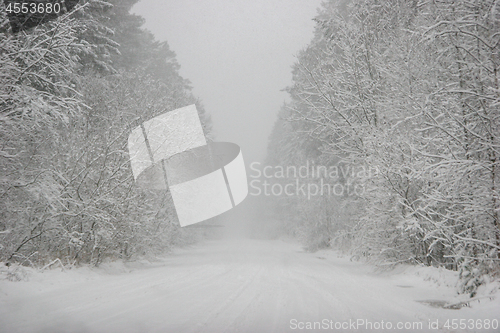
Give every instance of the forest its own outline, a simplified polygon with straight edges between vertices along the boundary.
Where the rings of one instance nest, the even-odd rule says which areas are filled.
[[[336,188],[350,186],[358,191],[338,191],[332,195],[270,195],[274,217],[280,221],[280,232],[295,236],[312,250],[330,247],[340,249],[353,257],[388,268],[400,263],[441,267],[460,272],[459,292],[474,295],[478,286],[499,275],[500,258],[500,2],[487,0],[475,1],[462,0],[414,1],[333,0],[324,2],[316,18],[314,37],[308,46],[301,51],[293,68],[293,81],[287,89],[291,100],[281,108],[270,138],[267,165],[284,167],[313,165],[313,169],[336,167],[345,171],[332,178],[325,172],[311,176],[306,180],[320,189],[326,182]],[[361,168],[374,171],[353,174],[348,169]]]
[[[192,243],[202,236],[200,230],[180,228],[168,193],[149,192],[139,189],[134,183],[127,148],[127,139],[131,129],[156,115],[190,104],[196,104],[207,135],[210,135],[210,120],[200,102],[191,92],[190,82],[179,75],[179,67],[175,55],[166,42],[157,42],[151,33],[142,28],[144,20],[129,11],[138,0],[82,1],[70,11],[58,18],[24,31],[13,33],[2,2],[0,19],[0,261],[42,268],[57,259],[64,265],[90,264],[97,265],[105,258],[129,258],[150,253],[163,253],[175,245]]]
[[[283,172],[306,165],[318,171],[304,178],[317,189],[334,184],[355,190],[316,195],[264,195],[265,206],[277,222],[276,235],[297,238],[311,251],[326,248],[338,249],[356,260],[363,260],[383,268],[404,264],[442,267],[460,272],[459,293],[474,295],[479,286],[499,277],[500,266],[500,3],[495,0],[326,0],[317,13],[313,40],[298,55],[287,91],[289,99],[282,107],[269,139],[265,164]],[[179,228],[170,194],[141,190],[134,182],[127,150],[127,137],[133,127],[163,112],[196,103],[206,136],[211,137],[211,121],[200,100],[193,94],[190,82],[179,74],[180,66],[167,42],[159,42],[143,27],[144,19],[129,12],[138,0],[81,0],[77,6],[53,21],[14,34],[2,3],[0,14],[0,261],[41,268],[56,261],[65,266],[88,264],[96,266],[106,258],[123,259],[164,252],[176,246],[195,242],[207,234],[203,229]],[[285,185],[290,177],[275,177]]]

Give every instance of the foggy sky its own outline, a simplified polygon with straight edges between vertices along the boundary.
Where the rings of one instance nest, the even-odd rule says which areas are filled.
[[[267,141],[279,108],[287,98],[286,92],[279,91],[291,83],[291,67],[299,50],[305,47],[312,38],[314,23],[311,19],[316,15],[320,0],[143,0],[133,8],[133,12],[140,15],[146,19],[145,27],[153,33],[158,40],[167,41],[170,47],[177,55],[177,59],[181,66],[180,74],[192,82],[194,94],[201,99],[207,111],[211,115],[216,140],[233,142],[240,145],[247,165],[253,161],[264,159]]]

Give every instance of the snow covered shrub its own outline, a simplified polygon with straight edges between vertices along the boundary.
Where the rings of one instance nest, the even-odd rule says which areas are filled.
[[[490,272],[484,264],[480,264],[474,263],[470,260],[466,259],[460,264],[459,275],[458,290],[460,293],[469,294],[471,298],[477,294],[477,289],[487,281],[487,276]]]
[[[21,266],[16,264],[7,266],[5,264],[1,263],[0,264],[0,277],[13,282],[26,281],[28,281],[29,277],[29,273],[28,272],[25,268]]]

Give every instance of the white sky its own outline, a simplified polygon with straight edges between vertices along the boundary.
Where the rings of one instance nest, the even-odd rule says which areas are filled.
[[[247,164],[265,157],[268,138],[277,113],[288,95],[280,90],[291,84],[291,67],[295,61],[295,55],[308,44],[312,37],[314,25],[313,19],[322,0],[142,0],[133,8],[133,12],[146,18],[145,28],[149,29],[160,41],[166,40],[171,48],[177,55],[177,59],[181,66],[180,74],[192,82],[194,94],[201,99],[207,111],[212,117],[216,140],[233,142],[240,145]]]

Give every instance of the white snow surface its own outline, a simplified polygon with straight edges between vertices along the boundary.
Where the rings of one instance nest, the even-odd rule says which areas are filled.
[[[234,239],[230,240],[212,240],[178,250],[155,261],[118,262],[103,264],[98,268],[52,269],[41,272],[31,269],[24,269],[28,274],[23,281],[13,282],[6,279],[6,267],[0,274],[0,332],[232,332],[487,332],[500,332],[500,329],[477,329],[453,330],[444,328],[445,320],[460,319],[473,320],[500,319],[500,299],[484,298],[458,310],[431,307],[418,300],[441,300],[450,303],[466,300],[466,295],[457,295],[454,287],[456,273],[436,268],[403,266],[391,271],[381,271],[363,263],[353,262],[334,251],[305,252],[297,243],[281,240]],[[354,327],[351,322],[361,323],[361,319],[365,322],[390,324],[422,322],[422,328],[388,330],[361,325]],[[438,321],[439,329],[429,329],[429,323]],[[490,287],[481,292],[488,295],[494,287]]]

